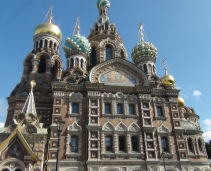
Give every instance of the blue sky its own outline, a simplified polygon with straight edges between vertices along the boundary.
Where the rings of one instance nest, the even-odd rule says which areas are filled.
[[[202,129],[205,133],[205,139],[211,139],[211,115],[209,110],[210,104],[210,79],[211,72],[209,72],[211,58],[211,0],[205,0],[201,1],[195,0],[156,0],[110,0],[111,6],[108,13],[111,23],[115,23],[117,27],[119,35],[123,38],[128,54],[128,60],[131,60],[131,52],[133,47],[138,43],[139,39],[138,29],[139,23],[143,23],[144,29],[146,34],[145,40],[154,44],[158,49],[158,58],[156,63],[158,76],[163,76],[164,72],[162,64],[162,58],[167,58],[168,72],[175,77],[177,86],[182,90],[180,94],[186,102],[186,106],[193,107],[200,118]],[[73,31],[77,17],[79,16],[83,36],[88,36],[91,28],[98,17],[98,11],[96,7],[96,0],[62,0],[64,1],[52,0],[39,1],[31,0],[20,0],[16,1],[12,0],[8,0],[1,3],[0,10],[0,66],[1,70],[0,74],[1,78],[0,103],[0,122],[4,122],[6,117],[7,102],[6,99],[15,86],[20,80],[23,69],[23,61],[26,56],[33,48],[33,32],[36,26],[42,22],[48,12],[50,5],[53,5],[53,12],[55,21],[62,31],[63,35],[63,39],[62,44],[64,44],[65,38],[71,35]],[[7,23],[8,19],[16,13],[16,12],[29,1],[28,5]],[[60,50],[61,56],[64,62],[66,61],[62,47]]]

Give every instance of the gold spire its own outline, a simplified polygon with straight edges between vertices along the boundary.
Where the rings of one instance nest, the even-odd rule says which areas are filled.
[[[143,28],[142,22],[141,24],[140,22],[139,30],[140,38],[140,42],[144,42]]]
[[[79,17],[77,17],[75,28],[75,34],[79,35],[80,33],[80,28]]]
[[[53,17],[52,9],[53,5],[52,4],[49,11],[50,13],[48,21],[50,23],[52,23]]]
[[[166,59],[165,57],[162,62],[164,67],[165,73],[165,75],[161,78],[161,82],[166,85],[174,85],[176,81],[175,81],[174,77],[169,74],[168,74],[167,70]]]

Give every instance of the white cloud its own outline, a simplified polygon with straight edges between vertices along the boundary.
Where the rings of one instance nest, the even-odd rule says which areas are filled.
[[[6,123],[0,122],[0,128],[4,127],[4,124]]]
[[[205,119],[203,122],[205,126],[205,130],[206,130],[203,134],[203,135],[205,142],[209,142],[207,141],[211,140],[211,119]]]
[[[209,142],[210,139],[211,141],[211,131],[207,131],[203,133],[204,140],[205,142]]]
[[[192,95],[196,97],[198,97],[202,95],[202,93],[200,91],[196,90],[194,90]]]

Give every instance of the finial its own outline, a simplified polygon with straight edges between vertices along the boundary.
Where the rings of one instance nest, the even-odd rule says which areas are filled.
[[[52,9],[53,5],[52,4],[49,11],[50,13],[48,21],[50,23],[52,23],[53,17]]]
[[[75,28],[75,34],[79,35],[80,33],[80,28],[79,17],[77,17]]]
[[[33,87],[36,86],[36,82],[33,80],[30,82],[31,86],[31,92],[33,92]]]
[[[144,42],[143,28],[143,26],[141,22],[139,28],[140,38],[140,42]]]
[[[167,71],[166,58],[165,59],[164,57],[162,62],[164,67],[165,73],[165,75],[169,73]]]

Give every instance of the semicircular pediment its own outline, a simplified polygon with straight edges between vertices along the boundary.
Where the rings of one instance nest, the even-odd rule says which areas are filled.
[[[134,86],[138,85],[147,86],[148,84],[148,80],[144,72],[139,68],[128,61],[118,58],[113,58],[113,59],[105,61],[92,68],[91,72],[90,73],[90,81],[93,83],[103,83],[107,85],[130,86]]]

